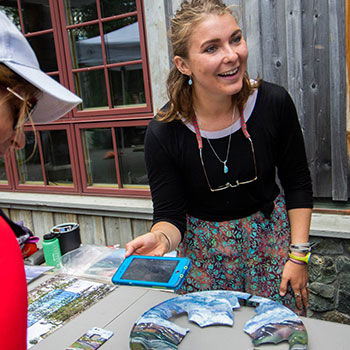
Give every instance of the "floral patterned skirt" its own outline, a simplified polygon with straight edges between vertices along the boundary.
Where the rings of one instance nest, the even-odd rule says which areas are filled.
[[[206,290],[234,290],[246,292],[255,295],[269,298],[280,302],[299,314],[303,314],[297,309],[292,291],[289,284],[287,293],[283,298],[279,294],[279,287],[284,266],[288,258],[288,250],[290,242],[290,229],[284,197],[280,194],[274,202],[274,209],[270,217],[266,218],[261,211],[247,217],[235,220],[216,222],[207,221],[187,216],[187,229],[183,240],[178,249],[179,256],[189,257],[193,264],[184,283],[178,293],[182,294]]]

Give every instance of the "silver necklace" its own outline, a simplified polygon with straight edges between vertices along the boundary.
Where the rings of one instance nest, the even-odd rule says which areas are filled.
[[[205,136],[207,140],[209,145],[219,162],[223,164],[224,167],[223,168],[224,173],[227,174],[229,170],[227,163],[230,150],[231,138],[232,132],[230,131],[229,139],[226,154],[226,159],[224,160],[221,159],[216,152],[211,143],[206,133],[205,132]],[[232,128],[234,118],[236,107],[237,106],[234,106],[232,115],[232,119],[231,128]]]

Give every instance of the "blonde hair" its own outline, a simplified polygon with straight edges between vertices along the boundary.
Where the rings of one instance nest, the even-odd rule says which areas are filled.
[[[28,102],[34,97],[38,97],[40,94],[40,90],[21,77],[10,69],[4,64],[0,63],[0,88],[4,90],[6,93],[5,97],[0,101],[0,106],[4,103],[9,102],[15,113],[15,109],[14,106],[20,106],[18,115],[17,124],[16,130],[15,141],[20,137],[20,134],[23,130],[25,118],[26,118],[29,112]],[[30,155],[23,161],[25,162],[29,161],[34,155],[36,150],[37,144],[37,139],[34,124],[31,118],[29,120],[32,126],[34,135],[34,144],[33,149]],[[24,100],[23,102],[17,97],[7,90],[7,86],[8,87],[17,92],[17,91]]]
[[[6,93],[5,97],[0,101],[1,104],[7,102],[9,102],[12,108],[15,106],[19,106],[19,110],[17,124],[19,127],[17,130],[17,135],[23,129],[24,121],[28,113],[28,106],[27,102],[31,100],[33,96],[37,96],[40,94],[40,90],[35,87],[27,81],[14,72],[5,65],[0,62],[0,86]],[[24,100],[22,101],[11,93],[6,90],[7,86],[8,87],[19,93]],[[33,124],[32,119],[31,122]]]
[[[180,9],[176,12],[175,17],[171,19],[171,24],[169,32],[169,36],[172,48],[172,52],[173,56],[179,56],[185,59],[188,58],[189,41],[194,28],[197,25],[209,14],[220,15],[229,14],[235,17],[230,7],[226,6],[221,0],[184,0],[181,5]],[[192,103],[192,88],[188,83],[188,77],[180,72],[175,65],[171,69],[167,81],[167,91],[169,99],[169,108],[165,111],[158,111],[157,120],[168,122],[183,118],[187,121],[192,121],[194,113]],[[243,80],[243,86],[240,92],[232,96],[233,103],[236,105],[244,105],[249,96],[253,91],[253,89],[259,86],[260,80],[255,84],[251,84],[250,79],[246,71]]]

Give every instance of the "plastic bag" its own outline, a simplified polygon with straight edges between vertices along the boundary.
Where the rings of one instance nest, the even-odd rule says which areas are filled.
[[[111,279],[123,260],[125,255],[125,249],[123,248],[92,245],[81,245],[80,247],[63,255],[61,261],[62,266],[59,272],[68,275],[101,281],[106,283],[111,283]]]

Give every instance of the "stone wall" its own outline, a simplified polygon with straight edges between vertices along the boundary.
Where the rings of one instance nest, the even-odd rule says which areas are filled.
[[[310,237],[310,241],[314,241],[318,244],[313,248],[311,260],[309,264],[309,273],[310,293],[309,306],[307,316],[309,317],[341,323],[350,324],[350,240],[338,238],[338,239],[315,237]]]

